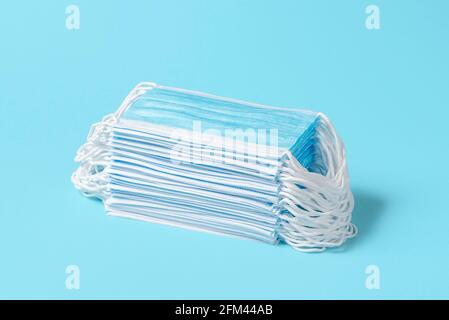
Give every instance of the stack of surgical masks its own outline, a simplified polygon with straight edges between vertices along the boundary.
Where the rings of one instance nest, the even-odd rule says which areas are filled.
[[[107,212],[111,215],[258,240],[273,244],[284,242],[301,251],[318,251],[341,245],[346,239],[355,235],[356,229],[350,220],[354,202],[349,186],[344,147],[331,124],[323,114],[304,110],[276,108],[149,83],[142,83],[134,88],[116,112],[107,116],[99,123],[93,125],[86,142],[78,151],[76,160],[80,165],[71,177],[74,185],[86,195],[102,198]]]

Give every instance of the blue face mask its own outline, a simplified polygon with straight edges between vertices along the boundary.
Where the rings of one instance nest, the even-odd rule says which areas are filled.
[[[271,243],[285,242],[302,251],[319,251],[342,244],[349,237],[355,235],[357,229],[350,223],[353,203],[345,161],[344,147],[324,114],[303,110],[275,108],[184,90],[156,85],[152,83],[142,83],[131,92],[116,113],[105,117],[103,121],[93,126],[86,144],[79,149],[76,159],[81,165],[71,178],[75,186],[87,196],[95,196],[103,199],[108,214],[223,234],[255,239]]]

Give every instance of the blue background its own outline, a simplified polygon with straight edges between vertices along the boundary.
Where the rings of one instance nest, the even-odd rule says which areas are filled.
[[[449,2],[445,1],[242,1],[97,1],[76,0],[68,1],[3,1],[0,7],[0,173],[0,298],[376,298],[449,298],[449,212],[448,207],[449,117]],[[131,88],[140,81],[150,81],[278,106],[296,106],[326,112],[345,141],[356,206],[353,219],[361,233],[342,248],[319,254],[301,254],[285,245],[276,246],[106,216],[101,202],[86,199],[74,189],[69,178],[76,167],[73,158],[78,147],[84,142],[90,125],[116,109]],[[368,4],[378,4],[381,15],[381,30],[367,30],[365,9]],[[81,13],[81,30],[67,30],[65,8],[72,3],[79,6]],[[381,290],[367,290],[365,268],[371,264],[379,266],[381,274]],[[67,290],[65,268],[72,264],[79,265],[81,273],[80,290]]]

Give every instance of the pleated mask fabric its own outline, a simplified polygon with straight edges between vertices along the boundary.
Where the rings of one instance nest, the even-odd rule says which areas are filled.
[[[72,176],[73,183],[85,196],[101,198],[109,215],[258,240],[273,244],[284,242],[300,251],[315,252],[338,246],[357,233],[357,229],[351,222],[354,201],[349,185],[344,146],[325,114],[299,109],[277,108],[144,82],[136,86],[115,113],[105,116],[102,121],[92,126],[86,142],[78,151],[75,159],[80,165]]]

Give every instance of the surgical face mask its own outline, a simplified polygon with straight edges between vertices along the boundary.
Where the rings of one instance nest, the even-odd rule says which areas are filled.
[[[185,90],[157,85],[153,83],[141,83],[134,88],[115,113],[108,115],[99,123],[92,126],[86,142],[79,150],[75,159],[81,165],[72,175],[73,184],[87,196],[97,197],[103,200],[107,212],[111,215],[258,240],[273,244],[285,242],[300,251],[313,252],[340,245],[348,238],[357,234],[351,219],[354,202],[349,186],[344,147],[327,117],[322,114],[304,110],[276,108]]]

